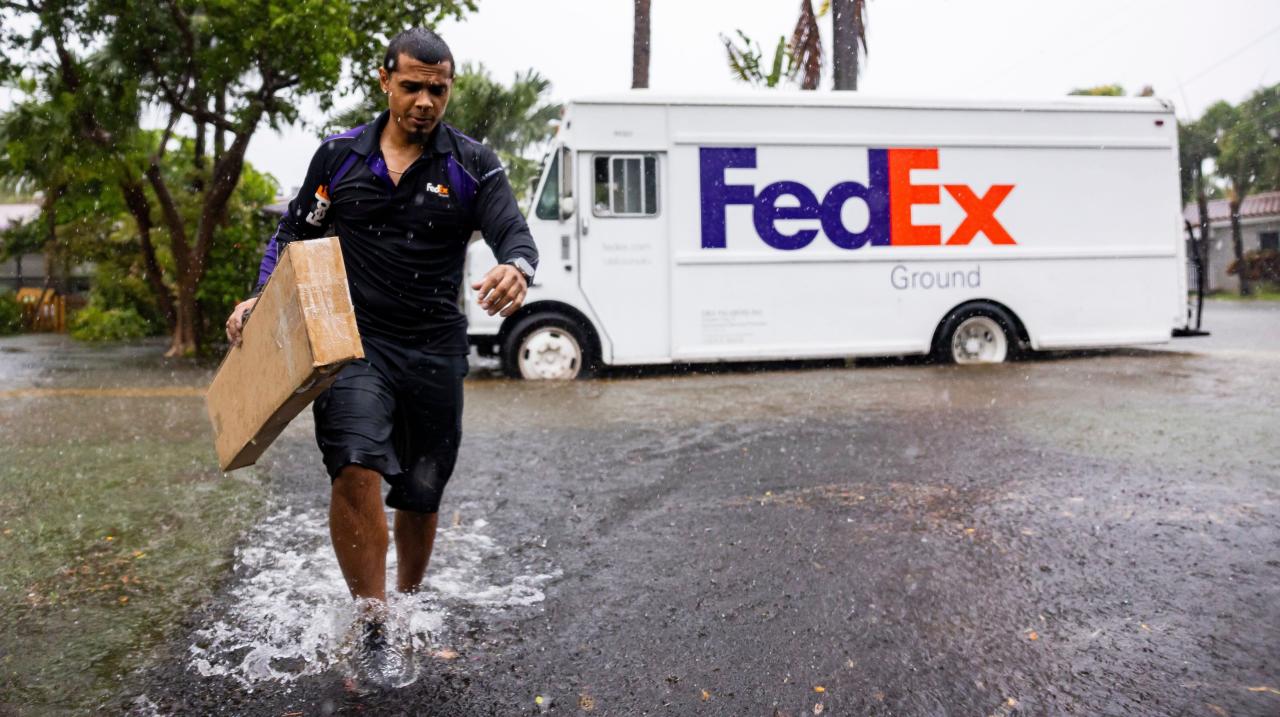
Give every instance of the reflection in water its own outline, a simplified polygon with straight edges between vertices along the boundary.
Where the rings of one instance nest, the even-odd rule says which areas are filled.
[[[319,510],[296,513],[286,509],[273,514],[254,530],[236,556],[237,583],[231,591],[232,606],[221,618],[197,632],[190,650],[193,668],[203,676],[230,676],[250,688],[265,682],[290,682],[302,676],[334,670],[349,671],[348,659],[359,635],[354,628],[356,608],[347,591],[329,543],[326,518]],[[560,571],[509,576],[494,575],[491,557],[503,554],[506,550],[482,532],[488,523],[480,520],[438,531],[425,591],[415,597],[393,593],[389,600],[391,625],[403,648],[421,659],[430,654],[447,628],[450,607],[462,605],[494,610],[543,602],[542,586],[560,576]],[[394,549],[390,571],[394,574]]]

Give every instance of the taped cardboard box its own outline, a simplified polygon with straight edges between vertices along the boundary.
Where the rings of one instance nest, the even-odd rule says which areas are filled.
[[[364,356],[337,237],[288,243],[282,252],[275,269],[243,330],[241,344],[228,351],[207,393],[206,402],[214,430],[216,451],[222,470],[228,471],[254,464],[290,421],[333,382],[340,367]]]

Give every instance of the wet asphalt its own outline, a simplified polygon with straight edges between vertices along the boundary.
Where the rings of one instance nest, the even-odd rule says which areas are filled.
[[[452,604],[436,653],[421,655],[420,679],[402,690],[356,694],[334,672],[250,688],[228,677],[200,677],[189,660],[194,630],[238,608],[232,591],[245,574],[229,574],[219,598],[196,613],[108,709],[138,714],[693,715],[1280,715],[1280,306],[1214,303],[1205,320],[1214,337],[1180,341],[1159,349],[1044,356],[994,367],[964,368],[886,361],[644,371],[564,384],[519,383],[479,365],[468,380],[464,446],[441,513],[443,526],[482,519],[502,551],[486,563],[495,574],[529,571],[552,574],[540,602],[494,610]],[[299,510],[325,510],[328,483],[304,413],[263,460],[278,504]]]

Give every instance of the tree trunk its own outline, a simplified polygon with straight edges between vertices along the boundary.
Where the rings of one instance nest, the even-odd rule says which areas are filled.
[[[1239,292],[1241,296],[1251,296],[1252,290],[1245,270],[1244,261],[1243,240],[1240,219],[1240,207],[1243,201],[1243,197],[1231,199],[1229,203],[1233,248],[1237,266],[1239,269],[1237,274],[1239,281]]]
[[[134,218],[138,229],[144,264],[144,273],[157,303],[165,318],[167,328],[171,334],[175,331],[177,322],[173,297],[164,282],[162,269],[158,261],[151,237],[152,222],[150,204],[141,183],[131,180],[122,180],[120,183],[123,196],[128,210]]]
[[[649,88],[650,42],[650,0],[634,0],[633,64],[633,73],[632,88]]]
[[[23,255],[20,253],[15,255],[15,282],[14,291],[15,293],[22,288],[23,280],[23,262],[22,264]]]
[[[46,288],[54,285],[54,272],[57,256],[57,229],[56,206],[58,198],[62,192],[62,188],[50,188],[47,192],[43,212],[46,224],[45,257],[45,272],[44,283]]]
[[[214,152],[213,161],[215,165],[221,160],[225,150],[225,136],[223,130],[219,127],[213,126],[213,138]],[[226,117],[226,85],[221,85],[218,90],[215,97],[215,113],[220,117]]]
[[[1206,282],[1210,281],[1210,247],[1209,243],[1211,238],[1210,225],[1210,218],[1208,208],[1208,198],[1205,191],[1204,175],[1202,167],[1195,171],[1196,198],[1199,217],[1200,242],[1198,248],[1200,252],[1200,259]],[[1212,288],[1206,284],[1205,289],[1207,291]]]
[[[858,53],[859,48],[857,30],[855,26],[856,15],[854,5],[856,0],[832,0],[833,24],[832,49],[834,89],[840,91],[857,91]]]
[[[196,285],[203,278],[217,227],[224,222],[228,204],[241,176],[245,154],[252,136],[249,132],[237,134],[220,161],[214,166],[212,181],[204,195],[199,221],[196,231],[195,245],[189,256],[188,273],[195,277]]]
[[[176,308],[176,323],[169,349],[165,352],[165,357],[184,357],[194,355],[198,348],[197,313],[195,295],[196,282],[187,277],[179,284]]]

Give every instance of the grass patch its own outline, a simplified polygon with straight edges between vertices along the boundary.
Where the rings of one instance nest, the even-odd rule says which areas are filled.
[[[1256,285],[1252,288],[1254,293],[1249,296],[1240,296],[1238,292],[1231,292],[1221,291],[1208,294],[1205,297],[1217,300],[1238,301],[1280,301],[1280,286],[1270,285],[1265,285],[1259,286]]]
[[[201,433],[198,440],[173,441],[155,438],[101,442],[0,443],[0,547],[5,555],[0,568],[0,696],[0,708],[18,708],[23,714],[89,713],[120,690],[122,681],[195,605],[208,598],[229,566],[233,541],[259,516],[266,493],[251,470],[225,478],[217,469],[208,438]]]

